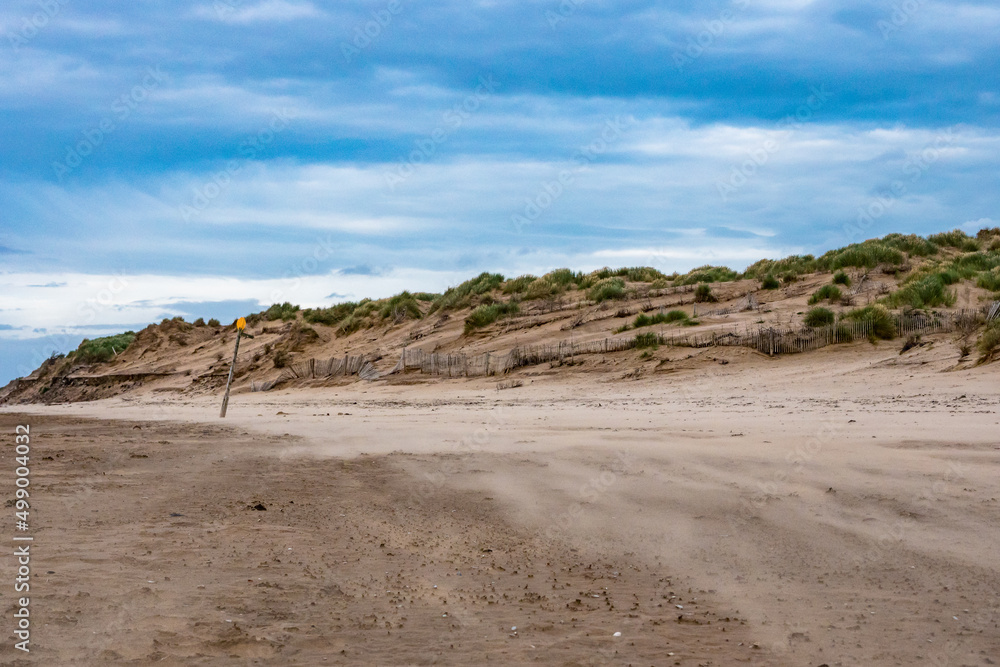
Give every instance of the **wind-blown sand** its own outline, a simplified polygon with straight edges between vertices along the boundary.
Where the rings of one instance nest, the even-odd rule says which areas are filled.
[[[1000,665],[1000,419],[996,365],[955,370],[956,348],[943,337],[899,356],[899,344],[841,346],[774,360],[740,349],[676,350],[678,372],[622,381],[621,374],[521,371],[522,387],[497,391],[495,379],[366,384],[233,395],[227,420],[217,419],[219,399],[149,393],[83,404],[13,407],[0,412],[10,444],[15,423],[31,424],[34,549],[32,592],[33,652],[25,659],[7,641],[0,652],[4,664],[314,665],[319,664],[794,665]],[[13,448],[3,448],[9,496],[13,487]],[[8,625],[14,609],[12,586],[4,586],[2,600]],[[7,557],[0,571],[13,582],[13,560]]]

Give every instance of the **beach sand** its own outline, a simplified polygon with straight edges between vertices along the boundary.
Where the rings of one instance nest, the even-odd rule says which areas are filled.
[[[564,665],[1000,665],[1000,394],[996,366],[954,369],[958,351],[944,338],[899,355],[899,344],[838,346],[777,359],[734,348],[678,349],[669,372],[623,377],[621,372],[522,369],[523,386],[498,391],[496,378],[434,380],[408,375],[402,380],[232,395],[226,420],[218,419],[219,398],[153,391],[86,403],[2,408],[4,488],[13,496],[15,424],[31,427],[32,653],[26,657],[8,640],[0,650],[2,664],[93,665],[543,664]],[[14,586],[4,584],[0,602],[9,625],[15,608]],[[0,558],[0,573],[13,583],[16,564]]]

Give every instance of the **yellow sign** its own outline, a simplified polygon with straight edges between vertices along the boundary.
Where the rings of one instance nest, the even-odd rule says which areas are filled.
[[[237,320],[236,325],[237,329],[242,331],[246,326],[246,319],[243,317],[241,317]]]

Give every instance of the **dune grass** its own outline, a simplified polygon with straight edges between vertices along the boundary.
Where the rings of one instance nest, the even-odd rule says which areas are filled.
[[[1000,291],[1000,268],[997,268],[979,275],[976,282],[977,286],[988,290],[996,292]]]
[[[887,308],[881,304],[875,304],[852,310],[843,317],[856,321],[869,323],[872,328],[872,337],[888,340],[895,338],[896,334],[895,320]]]
[[[94,339],[84,339],[73,354],[74,361],[81,363],[98,363],[110,361],[116,354],[122,354],[134,341],[137,335],[132,330],[123,333]]]
[[[658,349],[659,345],[659,337],[656,333],[648,332],[635,335],[635,349]]]
[[[773,274],[769,273],[761,279],[761,288],[765,290],[772,290],[780,288],[780,282]]]
[[[502,287],[502,292],[506,295],[524,294],[532,283],[537,281],[538,277],[529,274],[525,274],[516,278],[510,279],[505,282]]]
[[[289,321],[295,319],[300,309],[298,305],[294,305],[289,302],[271,305],[263,314],[264,319],[271,321],[280,319],[283,321]]]
[[[476,307],[465,320],[464,330],[466,334],[470,333],[477,329],[485,327],[495,322],[502,317],[505,317],[517,314],[520,310],[519,305],[515,302],[495,302],[497,303],[483,304]]]
[[[688,273],[677,277],[674,281],[674,285],[691,285],[701,283],[730,282],[739,279],[740,274],[726,266],[719,266],[705,265],[694,269]]]
[[[904,253],[891,245],[876,240],[848,245],[843,248],[830,251],[821,256],[817,262],[817,270],[835,270],[848,267],[858,267],[873,268],[881,264],[900,265],[904,263],[905,259]]]
[[[303,312],[303,317],[306,322],[331,326],[335,325],[342,321],[353,313],[359,304],[352,302],[344,302],[327,308],[307,309]]]
[[[664,324],[679,323],[686,326],[698,325],[697,321],[691,319],[684,311],[678,310],[672,310],[665,313],[656,313],[652,315],[648,315],[643,313],[637,315],[633,323],[633,327],[638,328],[660,324]]]
[[[752,279],[763,279],[769,275],[773,277],[787,275],[793,278],[799,275],[816,272],[817,268],[817,259],[812,255],[794,255],[780,260],[762,259],[747,267],[742,277]]]
[[[939,246],[924,238],[914,234],[906,235],[894,233],[886,236],[881,239],[881,243],[906,253],[911,256],[926,257],[936,255],[940,250]]]
[[[429,312],[432,313],[441,310],[459,309],[469,306],[473,297],[486,294],[500,287],[504,281],[504,275],[497,273],[483,272],[476,277],[447,290],[433,303]]]
[[[920,309],[943,306],[953,306],[956,300],[954,292],[946,288],[955,281],[956,276],[947,272],[926,275],[908,283],[882,301],[890,307],[908,306]]]
[[[588,292],[588,298],[596,303],[600,303],[607,300],[622,299],[626,297],[625,281],[618,277],[612,277],[603,279],[596,283]]]
[[[719,301],[713,293],[710,286],[705,283],[699,283],[695,290],[694,301],[697,303],[709,303]]]
[[[979,241],[975,238],[969,236],[959,229],[928,236],[926,240],[938,246],[954,248],[966,252],[973,252],[979,250]]]
[[[827,326],[833,324],[835,320],[835,315],[832,310],[822,307],[814,307],[807,312],[804,318],[804,322],[807,326],[815,328],[816,327]]]
[[[661,280],[669,280],[672,278],[664,274],[655,268],[649,267],[624,267],[617,269],[611,269],[606,267],[597,271],[592,274],[594,279],[599,280],[615,277],[619,277],[631,282],[651,283]]]
[[[986,363],[993,360],[1000,349],[1000,320],[994,320],[988,324],[978,340],[977,345],[980,355],[978,359],[979,363]]]
[[[829,284],[823,286],[811,295],[808,301],[809,306],[824,300],[834,301],[840,299],[842,295],[840,289],[835,285]]]
[[[391,319],[398,321],[409,318],[414,319],[421,319],[423,315],[418,301],[414,295],[407,291],[404,291],[387,299],[379,302],[378,314],[382,320]]]

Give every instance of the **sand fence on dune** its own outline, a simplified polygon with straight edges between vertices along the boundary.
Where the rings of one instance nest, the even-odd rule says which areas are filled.
[[[400,373],[417,371],[425,375],[454,378],[503,375],[519,368],[547,363],[573,363],[577,357],[626,351],[645,347],[666,346],[699,348],[729,346],[750,348],[767,355],[781,355],[807,352],[831,345],[874,338],[873,322],[862,320],[844,320],[827,326],[799,328],[743,324],[730,327],[717,327],[705,332],[689,332],[673,327],[669,332],[634,330],[627,334],[587,341],[565,340],[549,344],[519,345],[506,352],[487,352],[476,355],[427,351],[411,347],[404,347],[395,366],[382,372],[365,356],[344,356],[324,360],[310,359],[285,367],[277,378],[265,382],[251,381],[251,391],[266,391],[280,384],[298,379],[320,379],[356,376],[362,380],[371,381]],[[987,321],[1000,317],[1000,301],[986,307],[934,314],[912,311],[892,315],[897,336],[968,331]]]

